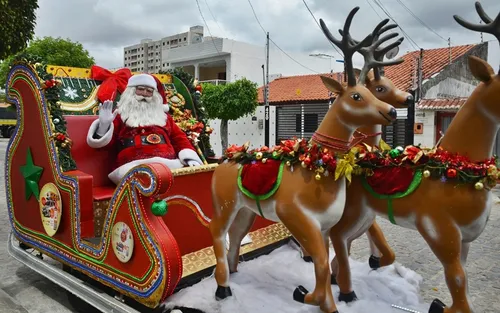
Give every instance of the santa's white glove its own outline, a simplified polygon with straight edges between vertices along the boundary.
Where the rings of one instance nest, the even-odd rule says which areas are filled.
[[[196,166],[203,165],[197,161],[193,160],[188,160],[186,163],[190,166]]]
[[[104,136],[113,122],[117,114],[117,111],[113,112],[113,101],[109,100],[107,100],[103,103],[99,104],[99,121],[98,128],[96,132],[98,136]]]

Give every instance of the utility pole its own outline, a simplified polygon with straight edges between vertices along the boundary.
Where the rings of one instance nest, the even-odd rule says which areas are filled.
[[[267,32],[266,41],[266,69],[264,90],[265,112],[264,134],[265,136],[265,146],[269,147],[270,127],[270,119],[269,96],[269,43],[269,32]]]

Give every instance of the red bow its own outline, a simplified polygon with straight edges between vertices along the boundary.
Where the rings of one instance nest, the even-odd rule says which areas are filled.
[[[98,100],[102,103],[107,100],[115,100],[117,91],[121,94],[126,88],[129,79],[132,75],[131,71],[127,68],[123,68],[113,73],[108,70],[98,66],[93,65],[91,69],[91,78],[97,81],[102,81],[102,82],[97,93]]]

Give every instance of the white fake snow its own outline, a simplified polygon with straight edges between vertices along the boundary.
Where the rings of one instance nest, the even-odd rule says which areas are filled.
[[[319,307],[303,304],[294,301],[292,295],[295,288],[301,284],[312,292],[315,282],[313,264],[304,262],[295,244],[290,244],[281,247],[269,254],[250,261],[239,263],[238,272],[230,275],[230,285],[233,296],[221,301],[216,301],[214,296],[217,285],[213,275],[192,286],[182,290],[169,297],[165,304],[165,309],[181,306],[199,309],[207,313],[276,313],[281,312],[292,313],[321,312]],[[335,285],[332,286],[337,307],[339,313],[404,313],[399,309],[390,306],[394,304],[422,312],[427,312],[431,303],[422,303],[419,294],[422,277],[418,274],[397,263],[387,267],[374,271],[369,268],[367,255],[365,262],[350,259],[353,285],[358,298],[355,302],[348,304],[338,301],[339,288]],[[330,248],[330,260],[335,252]]]

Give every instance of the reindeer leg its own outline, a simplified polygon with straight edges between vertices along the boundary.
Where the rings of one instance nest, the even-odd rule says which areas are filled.
[[[239,211],[229,229],[229,237],[230,245],[228,253],[228,261],[230,273],[237,272],[237,269],[239,258],[241,242],[242,240],[249,231],[255,221],[256,215],[253,211],[247,209],[243,209]]]
[[[313,221],[303,213],[299,208],[293,207],[288,207],[282,210],[277,210],[277,214],[282,222],[296,239],[310,254],[314,263],[316,283],[314,291],[310,294],[304,286],[298,286],[293,293],[293,299],[302,303],[319,306],[323,313],[338,313],[333,296],[332,289],[330,285],[330,276],[327,251],[325,249],[325,241],[324,236],[321,231]]]
[[[378,269],[378,268],[390,265],[394,262],[395,258],[395,254],[388,244],[382,231],[379,225],[378,225],[375,220],[368,230],[367,234],[370,244],[370,248],[372,252],[369,261],[370,267],[373,269]],[[380,253],[383,255],[380,257]]]
[[[349,260],[349,254],[347,241],[339,236],[333,237],[331,233],[331,237],[336,255],[337,261],[338,263],[337,274],[335,278],[340,290],[339,301],[344,301],[348,303],[357,300],[357,297],[355,293],[352,288],[351,275]]]
[[[216,300],[221,300],[233,295],[229,286],[229,271],[228,262],[226,254],[226,234],[233,220],[238,212],[234,206],[230,206],[226,204],[220,211],[216,211],[210,222],[209,227],[213,241],[213,247],[216,260],[215,277],[218,286],[215,294]],[[214,201],[214,207],[218,207],[215,205],[219,201]]]
[[[468,248],[468,244],[463,244],[461,238],[462,237],[458,226],[445,215],[446,213],[434,212],[433,215],[419,216],[416,223],[417,228],[443,266],[446,280],[452,299],[452,306],[448,307],[438,299],[434,300],[429,310],[429,313],[473,313],[472,309],[468,299],[467,289],[467,277],[462,263],[466,258]],[[462,252],[462,247],[466,250]]]

